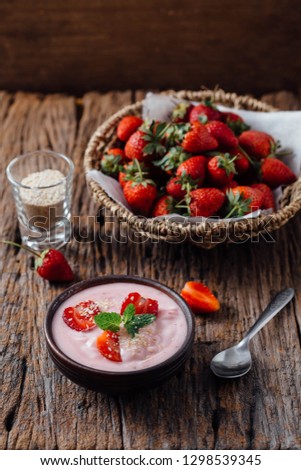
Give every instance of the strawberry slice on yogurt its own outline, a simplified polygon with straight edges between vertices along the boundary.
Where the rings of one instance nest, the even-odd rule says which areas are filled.
[[[64,310],[63,315],[63,319],[66,324],[71,328],[77,331],[88,331],[94,328],[96,325],[94,321],[94,317],[99,313],[100,309],[98,305],[94,302],[90,300],[81,302],[75,306],[68,307]]]
[[[96,341],[96,345],[102,355],[108,359],[115,362],[122,362],[120,351],[119,340],[119,334],[109,331],[104,331],[103,334],[98,337]]]
[[[135,308],[135,314],[150,314],[157,315],[158,313],[158,301],[149,298],[145,298],[141,296],[138,292],[132,292],[125,298],[122,304],[120,313],[122,315],[129,304],[133,304]]]

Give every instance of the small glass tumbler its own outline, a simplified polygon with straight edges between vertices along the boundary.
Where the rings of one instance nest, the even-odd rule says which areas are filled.
[[[69,241],[71,236],[71,203],[72,183],[74,168],[73,162],[65,156],[49,150],[39,150],[19,156],[12,160],[6,170],[8,178],[11,184],[16,205],[19,224],[23,243],[36,250],[41,251],[50,247],[55,248],[61,247]]]

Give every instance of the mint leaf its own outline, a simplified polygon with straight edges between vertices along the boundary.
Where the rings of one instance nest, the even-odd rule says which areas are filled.
[[[129,322],[125,323],[125,327],[128,333],[133,337],[138,333],[139,329],[150,324],[155,320],[156,320],[156,316],[151,314],[138,314],[140,315],[135,315]]]
[[[112,312],[103,312],[93,317],[95,322],[98,327],[105,331],[108,330],[115,333],[119,331],[122,318],[118,313]]]
[[[123,313],[123,321],[124,325],[125,325],[132,320],[135,314],[135,308],[134,304],[130,303],[126,308]]]

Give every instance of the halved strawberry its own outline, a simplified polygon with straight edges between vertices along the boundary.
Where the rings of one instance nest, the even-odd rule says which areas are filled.
[[[181,291],[181,295],[188,304],[195,314],[208,313],[212,313],[218,311],[220,308],[220,304],[218,300],[210,290],[209,288],[200,282],[192,281],[188,281],[184,286],[183,290]]]
[[[156,300],[151,299],[142,297],[139,293],[135,292],[132,292],[125,298],[122,304],[120,313],[122,315],[124,311],[129,304],[134,304],[135,308],[135,314],[150,314],[157,315],[158,313],[158,301]]]
[[[117,362],[122,362],[120,351],[119,338],[118,334],[110,331],[105,331],[96,339],[96,345],[102,355],[108,359]]]
[[[64,310],[63,315],[63,319],[66,324],[71,328],[77,331],[86,331],[90,330],[96,326],[94,319],[95,315],[99,314],[100,310],[99,306],[94,302],[90,300],[81,302],[74,307],[68,307]]]

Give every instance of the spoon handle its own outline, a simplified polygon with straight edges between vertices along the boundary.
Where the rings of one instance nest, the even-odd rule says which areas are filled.
[[[242,341],[245,342],[249,342],[252,337],[256,334],[279,312],[291,301],[295,294],[294,289],[290,288],[287,288],[278,293],[262,313],[255,323],[244,337]]]

